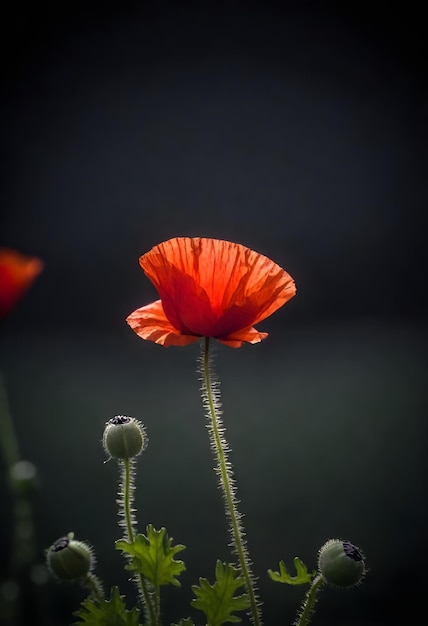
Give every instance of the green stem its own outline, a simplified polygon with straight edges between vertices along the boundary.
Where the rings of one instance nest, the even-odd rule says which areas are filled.
[[[98,600],[102,600],[104,597],[104,592],[102,584],[98,577],[96,577],[93,573],[89,572],[88,573],[84,581],[85,587],[90,589],[93,596]]]
[[[133,524],[134,522],[132,507],[133,493],[132,495],[133,487],[132,460],[128,458],[123,459],[124,470],[123,477],[123,491],[121,495],[123,496],[123,509],[127,538],[130,543],[134,542],[135,537]],[[147,610],[150,624],[154,626],[160,626],[160,617],[159,612],[154,610],[152,599],[147,583],[142,574],[138,574],[136,577],[138,587],[144,601],[144,604]],[[155,604],[159,604],[158,599]]]
[[[225,502],[226,514],[229,519],[232,544],[238,559],[250,602],[250,617],[254,626],[261,626],[261,612],[255,589],[255,580],[251,570],[251,564],[246,545],[242,523],[242,517],[237,508],[236,490],[233,475],[232,465],[227,457],[228,445],[224,435],[224,428],[221,421],[220,398],[219,388],[211,372],[209,354],[209,338],[206,337],[202,346],[202,393],[203,403],[210,421],[209,429],[211,445],[217,460],[217,466],[216,470],[220,480]]]
[[[155,607],[155,613],[157,622],[160,626],[160,586],[156,585],[154,589]]]
[[[0,455],[3,459],[4,465],[8,472],[21,458],[18,441],[15,431],[9,407],[5,386],[2,375],[0,373]]]
[[[0,460],[3,459],[3,463],[7,476],[6,476],[13,500],[12,506],[14,519],[13,526],[13,535],[10,563],[11,574],[17,575],[34,561],[37,552],[33,516],[33,508],[29,497],[35,487],[36,469],[31,463],[22,462],[18,440],[9,406],[6,389],[1,373],[0,375]],[[27,480],[28,485],[24,485]]]
[[[301,610],[301,612],[295,623],[295,626],[308,626],[311,617],[314,611],[314,607],[317,599],[317,594],[323,582],[322,576],[318,574],[313,580],[309,589],[305,597]]]
[[[132,500],[131,496],[132,488],[132,481],[131,462],[129,458],[123,459],[124,469],[124,483],[123,487],[124,509],[125,522],[127,534],[127,538],[129,542],[133,543],[134,541],[133,518],[132,513]]]

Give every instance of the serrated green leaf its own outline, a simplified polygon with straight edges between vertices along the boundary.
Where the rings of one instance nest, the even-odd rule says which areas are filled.
[[[173,624],[170,626],[195,626],[194,623],[191,618],[187,618],[185,619],[181,619],[178,624]]]
[[[174,559],[174,555],[186,548],[182,545],[172,546],[172,538],[169,538],[164,527],[158,531],[154,529],[152,525],[148,525],[146,530],[147,536],[140,534],[136,536],[133,542],[122,540],[116,542],[116,548],[120,550],[131,558],[129,564],[126,569],[137,572],[143,576],[152,583],[156,589],[161,585],[172,584],[176,586],[180,586],[180,582],[175,578],[186,569],[183,561]]]
[[[139,626],[139,621],[140,611],[136,608],[127,611],[124,600],[124,596],[121,596],[117,587],[112,587],[110,600],[100,599],[96,599],[91,595],[82,602],[80,610],[73,614],[80,619],[72,625],[79,626],[83,623],[89,626]]]
[[[217,560],[216,569],[216,582],[211,586],[206,578],[199,578],[200,586],[192,586],[192,589],[197,597],[191,603],[192,606],[204,612],[205,614],[208,626],[220,626],[228,622],[233,623],[240,622],[241,618],[231,613],[247,609],[250,605],[247,593],[236,596],[236,591],[245,585],[243,577],[238,574],[238,570],[229,564],[224,564]]]
[[[268,570],[268,574],[273,581],[291,585],[297,585],[306,584],[311,582],[316,573],[315,571],[309,572],[305,564],[296,556],[293,561],[296,572],[296,576],[291,576],[286,567],[284,561],[280,561],[279,564],[280,572],[275,572],[271,570]]]

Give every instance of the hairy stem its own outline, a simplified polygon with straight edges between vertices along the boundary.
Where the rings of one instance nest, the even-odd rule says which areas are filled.
[[[201,366],[202,380],[202,400],[209,422],[209,428],[211,446],[217,462],[216,470],[224,497],[226,513],[229,520],[229,529],[232,540],[232,546],[237,557],[250,601],[250,617],[254,626],[261,626],[261,612],[255,589],[255,579],[251,571],[251,565],[245,540],[242,522],[242,516],[237,508],[236,490],[231,463],[228,459],[227,453],[229,449],[224,434],[225,430],[222,424],[220,406],[221,408],[219,385],[215,379],[211,368],[209,354],[209,338],[206,337],[202,346]]]
[[[83,583],[86,588],[89,588],[94,598],[100,600],[104,598],[104,593],[103,586],[99,578],[92,573],[93,572],[88,572],[86,577],[83,582]]]
[[[130,459],[127,458],[123,460],[124,467],[123,486],[123,512],[125,520],[125,524],[127,535],[128,542],[133,542],[134,540],[133,518],[132,509],[132,483],[133,481],[132,476],[131,463]]]
[[[126,531],[126,537],[129,542],[133,543],[135,538],[134,527],[135,522],[132,508],[134,484],[133,483],[133,476],[132,459],[127,458],[123,460],[123,470],[122,489],[119,495],[119,504],[123,507],[121,513],[124,518],[124,524]],[[160,626],[160,611],[153,608],[153,600],[147,582],[141,574],[137,574],[136,579],[138,588],[144,601],[144,605],[146,609],[147,617],[151,626]],[[155,600],[156,606],[159,606],[159,601]]]
[[[301,610],[300,614],[295,622],[295,626],[308,626],[312,615],[314,611],[314,607],[317,599],[317,594],[323,582],[321,575],[317,575],[313,580],[309,589],[306,594]]]

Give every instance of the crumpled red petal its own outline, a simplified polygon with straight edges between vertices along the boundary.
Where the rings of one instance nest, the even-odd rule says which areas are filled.
[[[135,331],[137,335],[144,339],[149,340],[166,347],[171,345],[182,346],[198,341],[200,336],[185,335],[181,334],[176,328],[174,328],[166,317],[162,306],[162,302],[159,300],[136,310],[129,315],[126,320],[130,327]]]
[[[127,321],[139,336],[163,345],[186,345],[202,337],[213,337],[231,347],[240,347],[244,343],[256,343],[268,336],[254,328],[255,324],[269,316],[295,295],[296,289],[294,281],[288,273],[270,259],[240,244],[208,238],[192,238],[184,237],[171,239],[154,247],[140,258],[140,265],[159,293],[161,300],[137,310],[128,317]]]
[[[218,339],[220,342],[230,347],[237,348],[241,347],[245,343],[255,344],[260,342],[268,336],[268,333],[264,332],[260,332],[253,327],[236,332],[229,335],[225,339],[219,338]]]
[[[295,294],[294,281],[288,273],[270,259],[239,244],[226,241],[201,238],[176,238],[158,245],[140,258],[140,264],[160,294],[165,314],[175,328],[186,334],[195,334],[203,336],[224,337],[237,330],[249,327],[269,316]]]

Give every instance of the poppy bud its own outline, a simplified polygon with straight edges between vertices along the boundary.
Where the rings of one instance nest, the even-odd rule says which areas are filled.
[[[103,436],[103,445],[106,451],[111,457],[121,459],[129,459],[139,455],[147,445],[147,438],[145,430],[142,424],[137,420],[131,417],[123,416],[116,416],[107,422]]]
[[[57,540],[47,551],[47,564],[50,570],[58,579],[65,580],[71,580],[83,578],[87,576],[95,563],[95,558],[92,549],[85,543],[75,540],[73,532]]]
[[[359,583],[362,579],[365,573],[365,565],[364,556],[360,550],[356,546],[345,540],[331,539],[324,544],[319,551],[318,566],[320,574],[325,582],[334,586],[346,588],[351,587]]]

